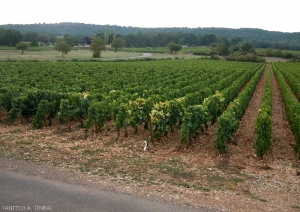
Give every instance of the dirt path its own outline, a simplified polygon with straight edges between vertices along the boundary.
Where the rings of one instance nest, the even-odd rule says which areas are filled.
[[[279,211],[287,210],[288,211],[293,209],[287,207],[290,203],[290,207],[300,201],[299,193],[300,189],[295,183],[295,179],[299,181],[295,176],[295,172],[292,168],[296,163],[296,159],[295,152],[293,148],[295,141],[291,128],[287,120],[282,99],[280,93],[279,87],[273,72],[272,73],[272,119],[273,125],[272,129],[273,145],[272,151],[262,161],[257,158],[254,147],[255,131],[255,123],[259,108],[262,102],[262,99],[266,82],[266,70],[257,86],[257,87],[250,103],[242,119],[238,130],[233,139],[237,144],[236,146],[232,144],[229,147],[229,164],[243,168],[245,172],[256,173],[257,181],[252,184],[248,184],[248,190],[252,193],[260,197],[264,197],[269,202],[268,205],[273,202],[272,208]]]
[[[294,136],[287,118],[283,101],[280,92],[279,85],[272,70],[272,92],[273,90],[272,97],[272,124],[273,122],[272,130],[273,146],[274,144],[272,159],[275,160],[286,161],[284,160],[295,162],[295,152],[293,148],[296,144]]]
[[[242,119],[238,130],[233,139],[237,144],[236,146],[231,144],[229,148],[230,163],[234,164],[238,164],[242,166],[253,167],[267,168],[265,162],[269,166],[276,166],[278,161],[290,163],[295,163],[296,159],[295,152],[293,148],[296,142],[292,131],[286,116],[284,105],[281,96],[278,84],[273,72],[273,70],[271,75],[272,79],[272,128],[273,148],[264,161],[259,161],[256,156],[254,147],[255,133],[255,123],[259,108],[262,102],[266,80],[266,70],[263,74],[261,79],[257,85],[256,89],[247,109]],[[241,157],[247,158],[247,160],[242,160]]]
[[[230,164],[238,165],[243,167],[245,166],[254,165],[257,161],[255,157],[254,149],[255,131],[255,126],[256,118],[258,114],[258,111],[262,103],[262,100],[266,83],[266,77],[268,66],[267,64],[265,70],[261,78],[256,87],[256,89],[250,102],[241,121],[238,129],[236,133],[233,137],[233,143],[236,143],[236,145],[230,144],[229,147],[229,158]]]

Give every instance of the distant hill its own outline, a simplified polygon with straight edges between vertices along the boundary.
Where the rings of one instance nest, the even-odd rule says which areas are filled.
[[[260,41],[282,43],[296,45],[300,45],[300,32],[290,33],[279,32],[262,30],[263,29],[243,28],[239,29],[223,28],[151,28],[129,27],[120,26],[112,25],[101,25],[78,23],[58,23],[54,24],[25,24],[27,25],[16,24],[0,25],[0,28],[9,29],[13,29],[17,30],[21,32],[37,32],[47,34],[55,34],[59,36],[67,34],[75,35],[94,36],[98,33],[103,33],[107,27],[110,33],[115,32],[122,35],[126,35],[133,34],[139,32],[145,33],[146,32],[163,32],[178,33],[202,35],[209,34],[214,34],[218,36],[224,36],[228,38],[234,38],[239,37],[247,41],[253,40]]]

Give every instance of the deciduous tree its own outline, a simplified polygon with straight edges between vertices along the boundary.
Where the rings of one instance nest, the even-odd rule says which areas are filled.
[[[59,41],[61,42],[57,43],[54,49],[60,52],[62,52],[62,57],[70,51],[70,47],[67,43],[66,41]]]
[[[224,56],[229,54],[229,52],[228,48],[224,42],[221,42],[217,44],[216,49],[219,55],[223,55]]]
[[[100,58],[101,54],[101,50],[102,51],[106,49],[105,45],[105,41],[99,38],[95,38],[93,41],[93,42],[90,47],[90,49],[93,53],[93,57],[96,58]]]
[[[106,43],[107,44],[108,44],[109,38],[109,31],[108,27],[106,27],[104,35],[104,39]]]
[[[170,54],[173,54],[175,51],[175,54],[182,49],[182,46],[173,42],[174,41],[170,41],[167,46],[167,47],[169,50]]]
[[[73,36],[72,36],[68,34],[66,34],[63,39],[63,41],[64,41],[71,47],[75,46],[74,45],[74,40]]]
[[[25,52],[23,51],[28,49],[28,44],[21,42],[16,44],[16,49],[17,49],[22,51],[22,54]]]
[[[120,37],[116,38],[112,41],[112,46],[115,50],[116,53],[120,47],[121,48],[125,46],[126,46],[126,42],[124,38]]]
[[[33,47],[39,46],[39,45],[36,39],[35,38],[31,41],[30,46]]]
[[[15,45],[23,40],[23,36],[20,32],[16,30],[9,29],[5,31],[3,36],[4,44],[5,45],[11,46],[15,46]]]
[[[252,44],[251,44],[247,42],[248,43],[243,44],[241,48],[243,53],[249,53],[254,52],[254,48],[253,48]]]

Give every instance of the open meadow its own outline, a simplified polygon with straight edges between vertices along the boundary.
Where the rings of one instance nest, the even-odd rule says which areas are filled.
[[[139,51],[138,52],[132,51],[121,51],[115,52],[111,50],[103,51],[101,54],[101,58],[92,58],[92,52],[88,50],[79,50],[75,49],[77,50],[72,50],[62,57],[61,53],[54,50],[34,51],[25,51],[23,55],[21,52],[16,50],[0,50],[0,61],[18,60],[29,61],[35,61],[33,60],[42,61],[46,61],[69,60],[117,60],[124,59],[122,60],[132,59],[136,59],[146,57],[157,59],[173,59],[178,58],[182,59],[201,58],[197,56],[186,53],[182,53],[170,55],[169,53],[150,53],[144,56],[143,52]]]

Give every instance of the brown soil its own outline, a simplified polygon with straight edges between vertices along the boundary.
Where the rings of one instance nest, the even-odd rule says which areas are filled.
[[[262,101],[266,79],[266,73],[264,73],[258,85],[241,122],[238,130],[229,146],[229,152],[225,155],[219,155],[214,146],[218,124],[211,125],[206,132],[197,136],[189,149],[181,151],[179,143],[179,129],[160,139],[143,151],[143,141],[149,137],[149,132],[139,127],[139,133],[135,134],[133,129],[129,128],[129,137],[117,141],[117,134],[111,122],[103,129],[101,133],[97,135],[91,131],[87,140],[83,138],[84,133],[82,129],[76,129],[77,123],[73,123],[71,133],[62,128],[59,134],[55,122],[52,127],[31,131],[31,124],[21,124],[20,120],[12,125],[1,123],[0,128],[0,167],[67,182],[92,186],[96,188],[108,189],[137,195],[166,200],[195,207],[199,205],[231,211],[300,211],[300,178],[297,174],[297,162],[294,150],[295,141],[285,114],[284,107],[276,79],[272,73],[273,103],[272,113],[273,125],[273,149],[262,161],[256,157],[254,146],[256,116]],[[31,163],[15,160],[15,158],[31,161]]]

